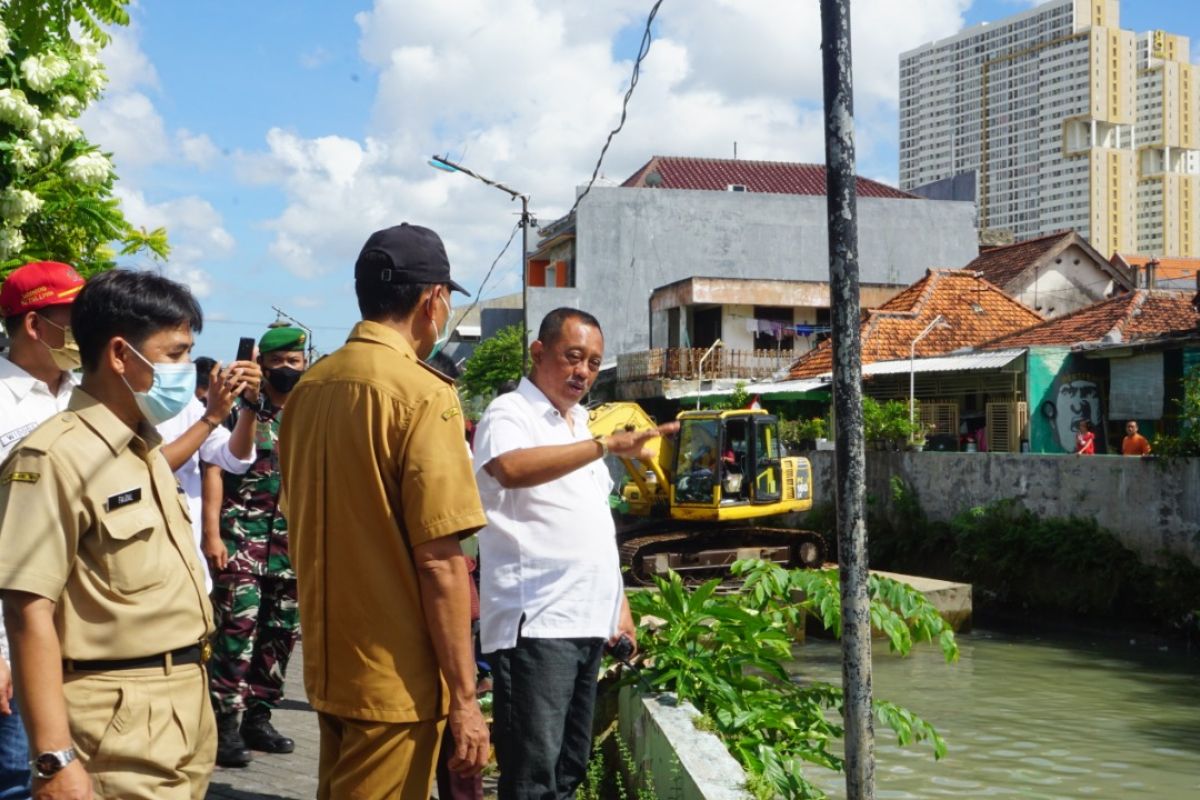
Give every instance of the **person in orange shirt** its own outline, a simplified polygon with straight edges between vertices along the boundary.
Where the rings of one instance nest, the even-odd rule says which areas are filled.
[[[1123,439],[1121,449],[1122,455],[1129,456],[1138,456],[1149,455],[1151,452],[1151,446],[1147,439],[1138,432],[1138,425],[1136,421],[1131,420],[1126,423],[1126,435]]]

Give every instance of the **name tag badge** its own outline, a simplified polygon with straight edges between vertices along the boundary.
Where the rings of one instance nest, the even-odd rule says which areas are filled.
[[[6,447],[20,441],[37,427],[37,423],[30,423],[0,435],[0,447]]]
[[[106,500],[105,509],[110,512],[129,505],[139,502],[142,498],[142,489],[138,487],[111,496]]]

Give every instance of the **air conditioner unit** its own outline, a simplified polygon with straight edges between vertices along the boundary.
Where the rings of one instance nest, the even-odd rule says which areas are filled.
[[[957,436],[959,431],[959,423],[958,404],[951,402],[934,402],[922,401],[918,407],[920,421],[925,429],[932,435],[948,435]]]
[[[1020,441],[1024,438],[1028,425],[1028,406],[1026,402],[1013,402],[992,402],[986,404],[987,448],[993,452],[1020,452]]]

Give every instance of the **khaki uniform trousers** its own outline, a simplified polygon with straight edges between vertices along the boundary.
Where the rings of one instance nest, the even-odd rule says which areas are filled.
[[[325,800],[429,800],[445,720],[404,723],[376,722],[343,718],[319,712],[320,748],[317,799]]]
[[[103,672],[64,672],[64,685],[72,742],[93,783],[96,798],[127,800],[203,800],[214,766],[216,746],[215,720],[208,695],[208,682],[205,670],[195,663],[169,667],[156,667]]]

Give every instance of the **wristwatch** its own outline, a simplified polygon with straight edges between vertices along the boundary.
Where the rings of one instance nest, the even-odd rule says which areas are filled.
[[[593,440],[599,444],[601,448],[601,458],[607,457],[609,454],[609,449],[607,445],[606,438],[608,438],[601,434],[593,437]]]
[[[244,395],[238,398],[242,407],[255,412],[257,414],[265,413],[267,409],[267,403],[265,393],[260,391],[257,401],[253,402],[246,399]]]
[[[50,779],[77,758],[76,751],[72,746],[64,750],[43,752],[30,762],[30,767],[38,779]]]

